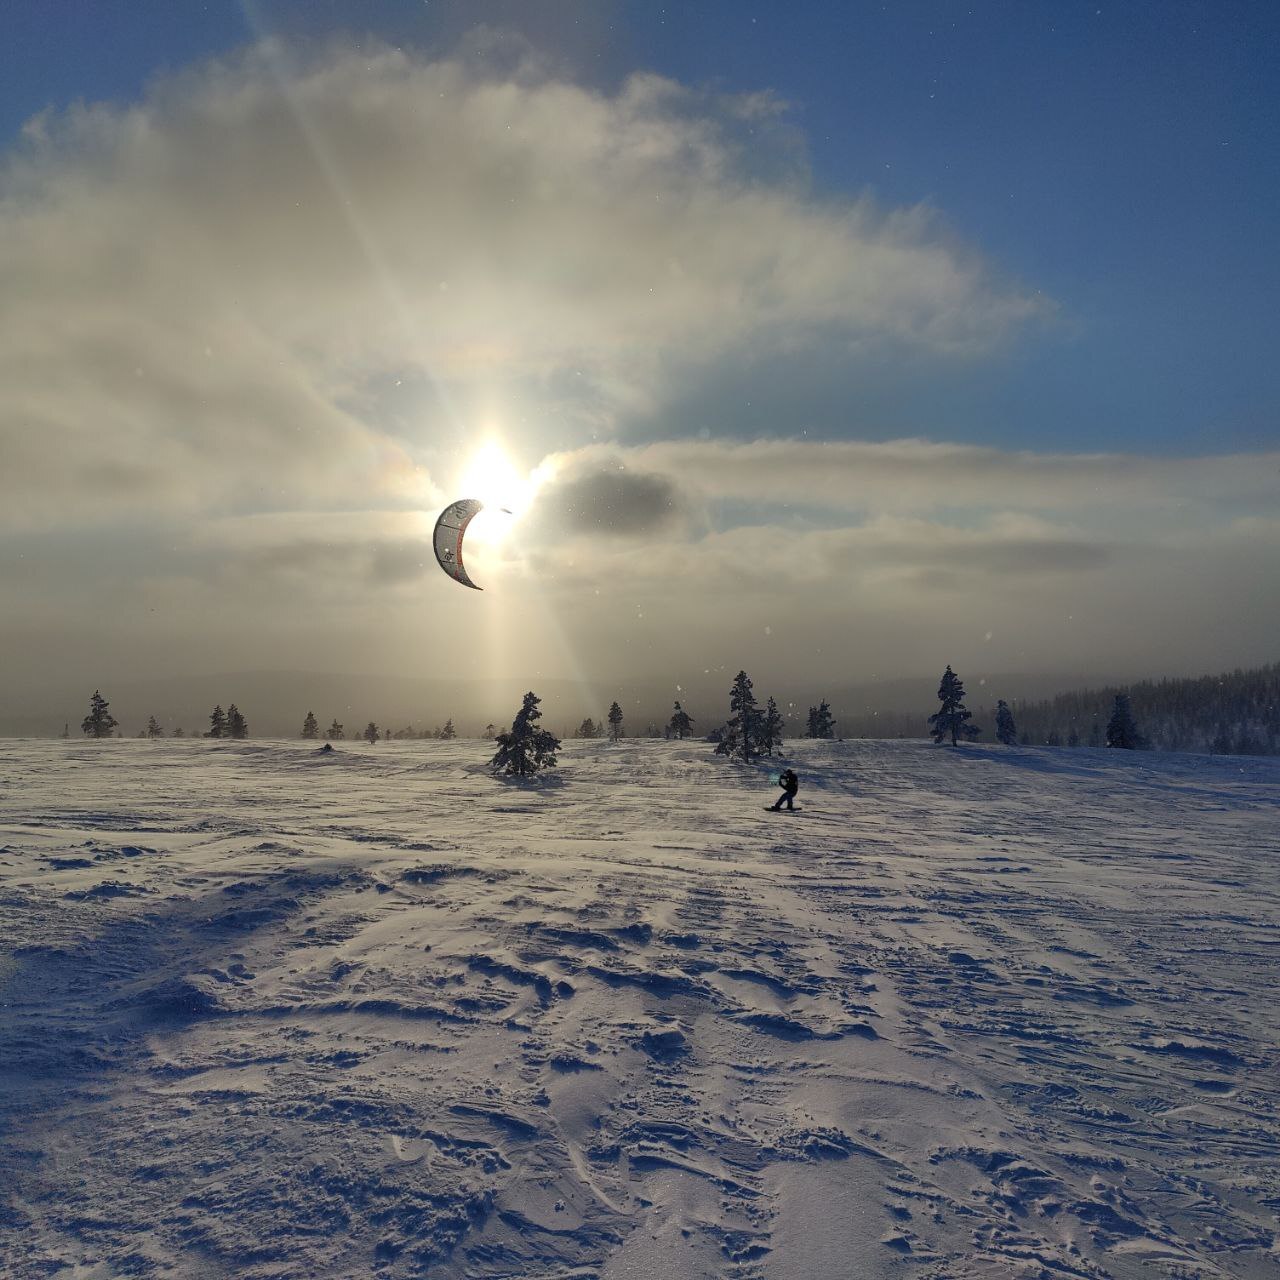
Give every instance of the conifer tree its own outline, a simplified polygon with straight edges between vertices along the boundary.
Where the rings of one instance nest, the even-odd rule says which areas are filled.
[[[553,768],[556,764],[556,753],[560,747],[560,742],[550,731],[536,726],[536,721],[541,718],[540,699],[531,691],[524,696],[522,707],[515,717],[510,731],[499,733],[496,738],[498,749],[489,764],[493,771],[521,777],[529,776],[544,768]]]
[[[345,737],[344,726],[337,721],[335,717],[331,725],[325,735],[327,740],[343,740]]]
[[[676,701],[674,705],[674,710],[668,726],[670,734],[680,740],[692,734],[693,722],[689,715],[684,711],[680,702]]]
[[[819,706],[809,708],[807,720],[807,736],[816,739],[829,739],[833,737],[835,723],[831,715],[828,702],[824,699],[820,702]]]
[[[211,738],[221,738],[226,736],[227,727],[225,714],[219,703],[210,716],[211,729],[204,735]]]
[[[456,730],[451,718],[449,718],[441,730],[440,735],[441,739],[446,740],[454,740],[456,737]]]
[[[1106,744],[1107,748],[1138,749],[1145,745],[1133,719],[1130,707],[1128,695],[1122,693],[1115,696],[1112,716],[1106,728]]]
[[[618,703],[614,701],[611,705],[607,714],[610,739],[616,742],[622,735],[623,713]]]
[[[180,726],[174,730],[173,737],[176,738],[181,738],[185,737],[184,731]]]
[[[375,722],[369,721],[361,736],[371,745],[377,742],[381,732]]]
[[[153,715],[149,717],[146,729],[146,736],[152,739],[164,737],[164,730]]]
[[[82,732],[95,739],[110,738],[118,723],[108,710],[109,704],[96,689],[91,699],[91,710],[82,722]]]
[[[597,737],[597,730],[594,722],[590,717],[586,717],[582,722],[577,731],[576,736],[580,739],[593,739]]]
[[[64,722],[64,728],[61,735],[62,740],[69,739],[69,722]]]
[[[494,740],[496,733],[496,726],[492,723],[488,723],[485,728],[483,735],[486,740]]]
[[[309,710],[304,720],[301,736],[304,739],[315,739],[318,735],[318,722],[313,712]]]
[[[759,733],[759,714],[752,688],[752,682],[744,671],[740,670],[731,689],[730,700],[731,716],[721,731],[721,737],[716,746],[716,753],[731,757],[739,753],[747,764],[756,750]]]
[[[767,700],[765,712],[761,722],[761,733],[760,746],[763,753],[772,756],[774,747],[781,745],[783,738],[783,721],[777,707],[775,699],[771,696]]]
[[[948,664],[940,684],[938,696],[942,704],[940,711],[929,718],[929,723],[935,727],[930,731],[936,745],[949,734],[953,746],[957,745],[959,736],[972,737],[977,736],[981,730],[967,723],[972,713],[963,707],[965,692],[961,681]]]
[[[1014,718],[1006,701],[1001,698],[997,703],[996,726],[996,738],[1002,744],[1011,746],[1017,744],[1017,732]]]
[[[234,703],[228,707],[226,725],[226,736],[238,740],[242,740],[248,737],[248,732],[246,719]]]

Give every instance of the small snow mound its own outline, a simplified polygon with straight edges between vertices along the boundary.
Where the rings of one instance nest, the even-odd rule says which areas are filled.
[[[841,1160],[846,1159],[854,1152],[863,1149],[841,1130],[830,1128],[805,1128],[786,1133],[776,1142],[776,1149],[781,1159],[794,1161]]]
[[[216,992],[207,985],[208,979],[203,975],[191,974],[165,980],[146,990],[140,1002],[141,1011],[150,1019],[161,1022],[189,1022],[221,1015],[225,1012]]]
[[[682,1030],[674,1027],[655,1030],[647,1030],[641,1035],[639,1043],[641,1048],[652,1057],[656,1059],[668,1059],[681,1055],[687,1051],[687,1038]]]
[[[132,885],[125,882],[108,880],[84,890],[71,890],[64,897],[74,900],[84,900],[105,899],[146,895],[154,891],[144,887]]]
[[[1228,1065],[1240,1065],[1243,1059],[1230,1050],[1189,1037],[1154,1037],[1148,1040],[1135,1043],[1132,1047],[1152,1053],[1171,1055],[1196,1060],[1210,1061]]]
[[[445,864],[432,865],[409,868],[400,873],[399,880],[413,884],[434,884],[446,879],[479,875],[478,869],[468,866],[456,866]]]

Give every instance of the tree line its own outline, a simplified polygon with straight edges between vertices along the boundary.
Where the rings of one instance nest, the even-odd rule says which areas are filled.
[[[979,708],[976,716],[993,719],[995,740],[1006,745],[1042,745],[1072,747],[1120,746],[1170,751],[1196,751],[1232,754],[1280,754],[1280,665],[1214,676],[1143,681],[1127,686],[1073,691],[1040,701],[999,700],[994,709]],[[749,676],[740,670],[730,691],[728,718],[701,735],[723,755],[745,759],[772,754],[784,739],[784,718],[772,696],[760,708]],[[886,716],[875,736],[928,736],[957,743],[982,734],[964,703],[963,683],[948,665],[939,686],[940,711],[929,717],[926,729],[920,718],[899,712],[896,735]],[[179,727],[168,736],[243,739],[250,735],[247,719],[235,703],[213,708],[206,731],[187,734]],[[349,737],[368,741],[437,739],[450,741],[459,735],[452,718],[436,728],[383,728],[373,721]],[[629,735],[621,705],[616,699],[598,721],[587,716],[570,737],[617,741]],[[685,740],[700,732],[693,718],[678,700],[665,724],[649,721],[633,736]],[[100,690],[95,690],[81,730],[92,739],[124,735]],[[802,737],[823,739],[837,736],[837,725],[828,700],[809,707]],[[349,733],[336,716],[323,732],[313,711],[308,711],[299,732],[302,739],[345,740]],[[162,738],[167,734],[154,715],[137,737]],[[496,726],[490,722],[481,735],[490,741],[499,738]]]
[[[219,703],[210,714],[210,728],[201,735],[192,732],[191,737],[244,739],[249,736],[247,720],[235,703],[230,703],[225,711]],[[109,710],[110,703],[96,689],[90,700],[90,710],[81,723],[82,733],[91,738],[98,739],[124,736],[119,727],[119,723]],[[165,738],[165,731],[153,714],[145,728],[138,733],[138,738]],[[182,727],[177,727],[171,737],[180,738],[188,736]],[[69,725],[64,725],[63,738],[69,738]]]
[[[1280,662],[1256,668],[1208,676],[1139,681],[1122,688],[1115,686],[1072,691],[1043,700],[1015,703],[1019,743],[1069,747],[1106,746],[1107,714],[1119,694],[1127,697],[1134,720],[1141,725],[1143,745],[1159,751],[1262,755],[1280,755]]]

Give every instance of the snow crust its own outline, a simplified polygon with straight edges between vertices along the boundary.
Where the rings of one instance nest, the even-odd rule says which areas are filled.
[[[1280,1275],[1279,991],[1280,951],[1280,761],[895,742],[789,743],[803,813],[766,814],[776,762],[744,769],[691,742],[566,743],[557,775],[520,785],[487,776],[488,743],[344,743],[324,757],[309,742],[0,742],[0,1273],[7,1277],[639,1277],[1259,1277]]]

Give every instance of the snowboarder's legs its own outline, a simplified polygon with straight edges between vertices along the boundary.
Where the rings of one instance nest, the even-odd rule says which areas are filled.
[[[784,791],[775,804],[771,808],[776,811],[780,810],[784,802],[789,810],[793,809],[793,797],[791,793]]]

